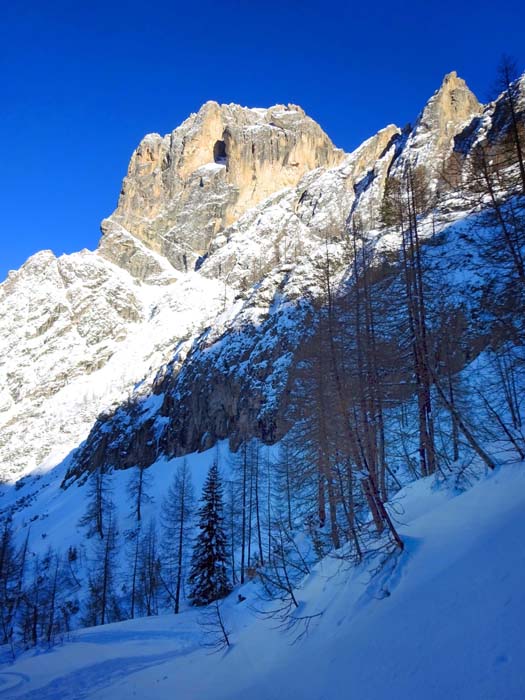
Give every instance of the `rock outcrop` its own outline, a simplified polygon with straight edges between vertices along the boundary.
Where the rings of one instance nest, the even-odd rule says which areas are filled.
[[[235,221],[245,212],[278,190],[296,185],[305,173],[319,167],[331,167],[340,162],[345,154],[334,146],[320,127],[295,105],[275,106],[269,109],[251,109],[209,102],[171,133],[163,137],[155,133],[146,136],[133,154],[116,211],[101,224],[104,236],[113,236],[117,224],[132,234],[152,250],[164,256],[177,269],[185,271],[193,269],[197,260],[207,254],[210,243],[216,234]]]
[[[460,79],[454,71],[446,75],[441,86],[430,99],[417,119],[413,129],[409,134],[403,149],[403,156],[400,162],[404,164],[409,162],[414,167],[420,165],[431,171],[431,175],[435,175],[439,170],[452,149],[454,137],[470,122],[482,113],[483,107],[461,77]]]

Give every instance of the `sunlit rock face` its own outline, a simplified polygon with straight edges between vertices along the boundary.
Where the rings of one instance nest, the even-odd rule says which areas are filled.
[[[473,119],[481,114],[483,107],[468,87],[463,79],[459,78],[455,71],[446,75],[441,86],[430,99],[416,121],[414,128],[409,134],[400,161],[401,167],[409,163],[413,166],[423,166],[432,172],[438,170],[451,150],[454,137],[460,132],[462,127],[470,123]]]
[[[319,167],[332,167],[344,158],[343,152],[335,148],[322,129],[297,106],[275,106],[269,109],[252,109],[208,102],[169,135],[150,134],[144,138],[132,157],[116,211],[102,225],[104,235],[112,237],[117,223],[154,251],[163,255],[179,270],[193,269],[198,258],[206,254],[210,243],[217,233],[235,221],[245,212],[275,192],[296,185],[305,173]],[[108,249],[103,240],[102,251]]]

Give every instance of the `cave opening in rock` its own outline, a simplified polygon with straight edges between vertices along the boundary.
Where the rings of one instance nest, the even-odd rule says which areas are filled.
[[[227,158],[226,145],[223,140],[218,140],[215,142],[213,154],[215,163],[227,165]]]

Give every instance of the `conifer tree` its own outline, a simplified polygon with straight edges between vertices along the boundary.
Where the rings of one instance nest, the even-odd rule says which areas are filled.
[[[7,515],[0,524],[0,632],[2,644],[13,643],[14,626],[17,614],[17,610],[22,596],[28,549],[28,533],[21,548],[17,549],[15,542],[11,516]]]
[[[87,537],[90,538],[96,534],[103,541],[111,517],[113,502],[111,484],[110,480],[111,474],[104,468],[99,466],[89,478],[86,497],[87,503],[85,513],[79,521],[79,526],[86,528]]]
[[[152,479],[151,474],[147,471],[145,466],[141,465],[132,470],[131,476],[127,486],[127,490],[130,502],[131,510],[131,515],[137,523],[141,523],[143,512],[143,506],[148,503],[152,503],[153,499],[149,492],[152,484]]]
[[[149,616],[158,614],[158,594],[160,586],[160,575],[161,563],[158,549],[157,530],[156,525],[154,520],[151,518],[140,539],[140,546],[137,576],[137,587],[138,607],[141,614]]]
[[[117,577],[118,532],[114,506],[108,511],[106,529],[104,535],[104,539],[96,540],[93,553],[93,561],[88,572],[88,596],[85,602],[85,614],[82,622],[87,626],[103,625],[121,619],[116,589]]]
[[[201,506],[198,512],[199,520],[199,531],[194,546],[189,579],[190,589],[189,598],[194,606],[203,606],[226,596],[232,590],[227,574],[228,563],[227,538],[223,523],[223,490],[217,462],[215,460],[209,470],[203,490]]]
[[[194,494],[191,473],[186,460],[179,466],[162,504],[161,520],[163,529],[162,583],[167,594],[169,603],[173,605],[174,612],[179,613],[182,594],[182,586],[188,558],[187,553],[189,546],[190,536],[193,526]]]

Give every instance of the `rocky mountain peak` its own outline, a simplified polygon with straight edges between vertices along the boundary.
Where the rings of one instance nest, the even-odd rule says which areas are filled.
[[[304,174],[319,167],[331,167],[337,165],[345,155],[335,147],[323,130],[296,105],[276,105],[267,109],[252,109],[233,104],[222,105],[210,100],[169,135],[149,134],[142,141],[132,156],[116,211],[102,223],[103,239],[101,243],[101,254],[124,267],[121,245],[124,230],[151,250],[164,256],[177,270],[193,269],[198,259],[205,256],[215,235],[225,227],[237,221],[242,214],[279,190],[296,186]]]
[[[434,168],[439,168],[451,149],[453,137],[461,131],[461,126],[469,122],[483,111],[483,106],[468,87],[463,79],[459,77],[456,72],[452,71],[445,76],[440,87],[431,97],[417,119],[414,127],[407,140],[404,156],[403,163],[410,162],[412,166],[432,164]]]
[[[453,70],[444,77],[441,87],[430,99],[424,109],[418,121],[418,126],[426,126],[427,128],[438,127],[441,132],[450,135],[462,123],[470,119],[481,112],[483,106],[469,88],[464,80]]]

